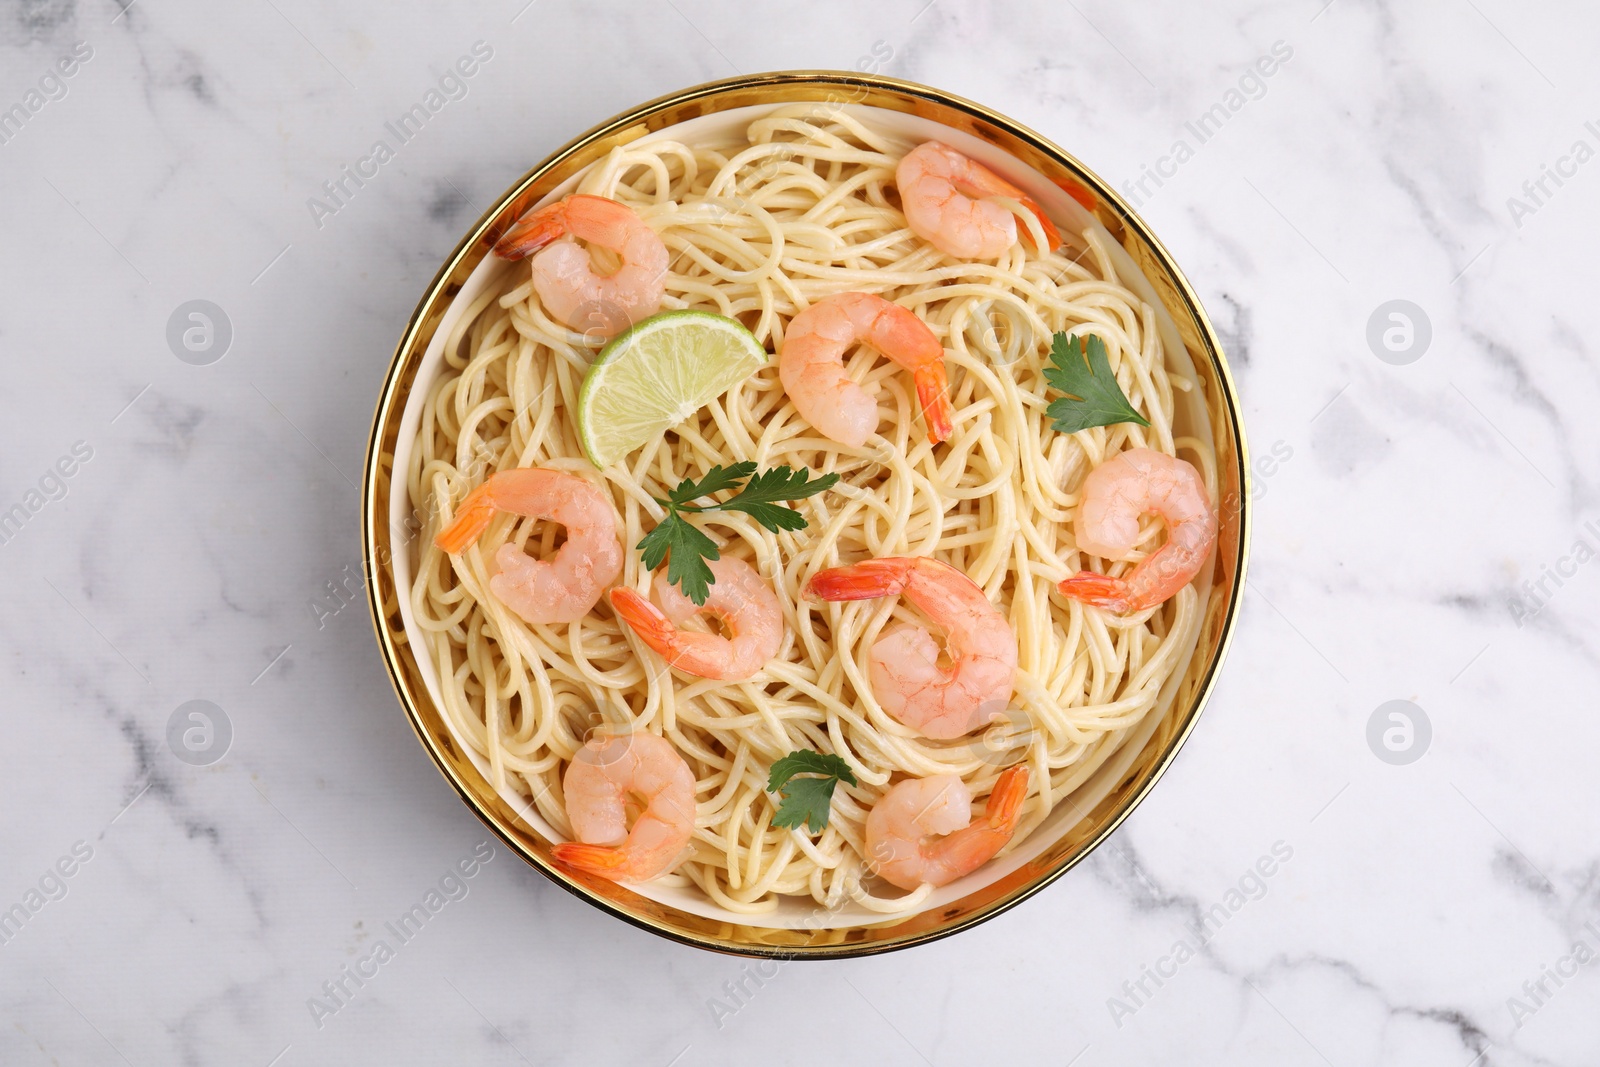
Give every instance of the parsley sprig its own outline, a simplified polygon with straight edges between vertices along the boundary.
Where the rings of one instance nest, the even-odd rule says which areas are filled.
[[[1065,433],[1073,433],[1085,429],[1125,422],[1148,426],[1149,422],[1134,409],[1121,390],[1110,367],[1104,343],[1097,335],[1089,334],[1086,339],[1080,335],[1056,332],[1053,338],[1049,365],[1043,371],[1049,385],[1068,395],[1052,401],[1046,410],[1055,430]]]
[[[704,605],[714,578],[707,562],[721,558],[718,548],[709,537],[686,520],[685,514],[717,510],[745,512],[771,532],[801,530],[809,523],[795,510],[779,505],[779,501],[798,501],[829,489],[840,479],[836,473],[812,479],[808,468],[774,467],[757,474],[754,461],[744,461],[725,467],[717,464],[700,479],[684,479],[664,498],[654,498],[667,511],[666,517],[637,544],[646,567],[654,569],[670,556],[667,578],[697,605]],[[720,502],[696,504],[696,500],[738,487],[745,482],[731,498]]]
[[[858,782],[846,761],[837,755],[804,750],[797,750],[778,760],[771,767],[767,790],[783,798],[771,824],[780,828],[799,828],[803,823],[812,834],[822,831],[828,823],[834,791],[840,780],[856,786]]]

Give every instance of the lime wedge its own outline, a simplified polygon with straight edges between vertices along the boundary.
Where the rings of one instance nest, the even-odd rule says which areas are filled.
[[[767,363],[768,354],[750,331],[733,319],[706,311],[679,310],[659,313],[635,325],[606,344],[588,370],[578,398],[576,420],[580,441],[590,462],[602,470],[685,419]]]

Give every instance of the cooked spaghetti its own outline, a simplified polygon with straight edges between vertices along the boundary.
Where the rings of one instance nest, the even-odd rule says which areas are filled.
[[[881,914],[916,911],[931,887],[905,893],[872,876],[864,838],[869,811],[894,781],[957,774],[977,800],[988,796],[1007,765],[1026,765],[1030,784],[1010,850],[1034,832],[1155,708],[1164,683],[1185,670],[1203,614],[1200,592],[1187,584],[1157,606],[1117,613],[1061,596],[1055,584],[1084,568],[1125,575],[1138,561],[1092,559],[1076,546],[1072,524],[1086,476],[1103,462],[1136,448],[1188,459],[1215,502],[1218,476],[1210,442],[1174,435],[1175,394],[1198,386],[1168,367],[1154,310],[1121,283],[1098,229],[1069,234],[1055,252],[1021,239],[993,260],[962,260],[940,251],[909,230],[894,175],[911,144],[882,135],[843,108],[809,104],[778,108],[751,123],[743,143],[689,144],[659,138],[618,147],[583,174],[577,190],[626,203],[663,240],[670,255],[661,307],[706,309],[741,321],[769,351],[781,351],[789,321],[812,304],[840,292],[870,292],[916,314],[942,343],[953,419],[948,440],[931,444],[910,376],[863,344],[846,356],[846,371],[878,399],[878,431],[856,448],[822,437],[785,395],[776,359],[663,435],[600,472],[586,460],[571,413],[597,343],[546,311],[522,262],[463,313],[445,343],[446,370],[429,393],[406,478],[411,500],[430,513],[410,598],[425,648],[439,672],[445,718],[457,738],[485,757],[494,787],[521,795],[559,834],[571,838],[562,773],[597,726],[647,731],[667,739],[694,773],[693,849],[664,884],[695,887],[730,912],[758,916],[793,895],[833,908],[846,898]],[[744,460],[840,475],[837,486],[796,505],[807,527],[775,534],[739,512],[699,515],[699,527],[773,586],[785,626],[776,654],[747,681],[720,681],[677,674],[633,635],[605,598],[574,623],[530,625],[491,592],[492,548],[504,541],[546,557],[562,544],[562,526],[519,517],[456,557],[430,543],[468,492],[495,472],[533,466],[580,475],[601,488],[616,510],[625,558],[619,585],[644,592],[665,582],[665,569],[647,572],[633,546],[664,517],[659,499],[681,481]],[[804,594],[816,572],[869,558],[928,556],[973,579],[1014,630],[1018,652],[1014,696],[995,725],[952,740],[933,740],[883,711],[868,679],[868,651],[887,630],[922,617],[901,597],[826,604]],[[1056,331],[1100,338],[1122,391],[1150,426],[1126,422],[1066,434],[1051,428],[1045,366]],[[821,834],[772,826],[778,799],[766,791],[770,764],[796,749],[838,754],[860,784],[840,784]],[[1144,517],[1137,546],[1146,555],[1162,543],[1162,522]],[[1024,234],[1039,237],[1039,221],[1016,209]],[[591,248],[600,271],[617,266],[614,254]]]

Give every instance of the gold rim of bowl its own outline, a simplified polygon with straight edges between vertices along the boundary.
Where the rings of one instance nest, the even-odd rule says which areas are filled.
[[[1236,392],[1219,340],[1189,283],[1163,245],[1110,186],[1062,148],[1012,119],[944,91],[898,79],[835,71],[788,71],[746,76],[699,85],[647,102],[576,137],[525,174],[481,217],[448,257],[423,295],[398,344],[378,400],[364,470],[362,493],[362,536],[369,602],[379,644],[400,702],[423,747],[461,798],[503,843],[559,886],[628,923],[678,942],[713,951],[760,958],[845,958],[897,950],[955,934],[1012,908],[1065,874],[1110,835],[1158,781],[1190,733],[1215,683],[1234,630],[1244,583],[1249,540],[1248,459]],[[1143,270],[1173,319],[1203,382],[1216,448],[1222,497],[1216,570],[1197,648],[1167,716],[1115,788],[1059,840],[1020,869],[949,905],[893,924],[835,930],[778,929],[709,920],[647,899],[617,884],[593,879],[554,865],[547,841],[532,831],[498,795],[456,744],[428,693],[400,618],[397,590],[389,563],[395,549],[388,521],[394,451],[401,417],[429,340],[456,292],[502,231],[548,191],[620,144],[691,118],[739,107],[831,99],[920,116],[991,142],[1059,184],[1089,209]]]

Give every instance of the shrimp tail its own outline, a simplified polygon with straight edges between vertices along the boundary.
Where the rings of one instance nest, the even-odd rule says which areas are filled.
[[[517,221],[494,245],[494,253],[505,260],[518,260],[524,258],[563,236],[568,232],[567,212],[567,200],[563,199],[532,212]]]
[[[951,403],[948,396],[948,384],[945,368],[942,361],[934,361],[916,370],[913,376],[920,406],[928,426],[929,442],[939,443],[948,439],[953,432]]]
[[[1019,200],[1021,204],[1032,212],[1037,218],[1043,231],[1048,247],[1036,249],[1042,253],[1047,253],[1053,251],[1061,245],[1061,236],[1059,230],[1035,201],[1026,196],[1021,196]],[[1029,231],[1031,241],[1031,231]]]
[[[1057,589],[1064,596],[1097,606],[1120,611],[1125,610],[1129,593],[1128,585],[1124,580],[1088,571],[1080,572],[1059,582]]]
[[[490,497],[489,487],[487,482],[473,489],[461,503],[451,524],[437,535],[434,540],[435,546],[444,552],[454,555],[460,553],[477,540],[493,517],[495,507]]]
[[[551,850],[553,858],[562,864],[595,874],[614,876],[628,865],[629,857],[625,849],[613,846],[587,844],[578,842],[564,842],[554,844]]]
[[[678,640],[678,630],[659,608],[634,590],[627,588],[615,588],[608,594],[613,607],[621,618],[647,645],[671,662]]]
[[[833,568],[819,572],[811,578],[806,587],[807,595],[829,601],[848,601],[880,598],[899,594],[905,588],[912,571],[907,559],[866,559],[854,565]]]
[[[1009,831],[1014,830],[1020,808],[1028,790],[1029,780],[1029,771],[1026,765],[1020,764],[1009,768],[1001,774],[990,795],[986,811],[986,819],[992,829]]]

